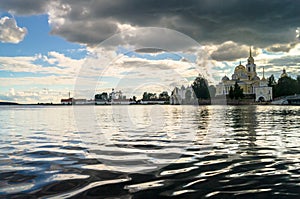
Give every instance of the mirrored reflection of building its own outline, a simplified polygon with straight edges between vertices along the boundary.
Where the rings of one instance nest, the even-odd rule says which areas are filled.
[[[233,136],[236,140],[236,141],[240,146],[241,149],[247,148],[245,144],[249,147],[251,148],[255,146],[256,140],[256,132],[258,124],[257,117],[257,107],[255,106],[234,106],[230,109],[229,113],[229,117],[231,122],[230,126],[231,126],[234,132],[234,136]]]

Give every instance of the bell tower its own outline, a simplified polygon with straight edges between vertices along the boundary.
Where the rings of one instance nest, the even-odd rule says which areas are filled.
[[[249,56],[247,60],[247,66],[246,64],[247,70],[247,74],[248,72],[249,79],[252,79],[257,76],[256,69],[256,64],[254,62],[254,58],[252,56],[252,50],[250,46],[249,51]]]

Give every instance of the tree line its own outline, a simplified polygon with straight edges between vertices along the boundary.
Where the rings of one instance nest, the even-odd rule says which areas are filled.
[[[203,77],[199,75],[199,76],[195,78],[194,82],[192,83],[192,87],[196,96],[199,100],[209,100],[215,97],[216,89],[216,87],[212,85],[209,85],[208,81]],[[240,87],[236,81],[234,87],[230,87],[229,96],[232,99],[240,99],[244,98],[243,89],[241,88]]]
[[[272,87],[273,94],[273,98],[277,98],[279,97],[297,94],[300,94],[300,75],[298,75],[296,79],[286,75],[281,77],[276,81],[274,75],[271,75],[268,79],[268,86]],[[215,93],[216,89],[213,85],[209,85],[207,80],[204,77],[200,76],[196,77],[196,78],[192,84],[192,87],[197,98],[201,100],[202,99],[206,100],[215,97]],[[228,95],[230,99],[243,99],[245,96],[243,92],[243,89],[239,86],[237,82],[236,81],[234,86],[230,87],[229,93]]]
[[[273,93],[273,98],[277,98],[283,96],[293,95],[296,94],[300,94],[300,75],[295,79],[289,76],[280,77],[277,82],[273,74],[268,79],[268,86],[272,87]],[[192,86],[194,93],[190,93],[189,89],[186,94],[186,98],[191,98],[192,95],[194,95],[200,100],[209,100],[215,97],[216,90],[215,86],[209,84],[207,80],[203,77],[199,75],[200,76],[196,77],[191,86]],[[157,93],[144,92],[142,99],[143,101],[156,100],[162,100],[169,101],[170,97],[166,91],[164,91],[157,96]],[[244,98],[243,89],[239,86],[236,81],[234,87],[230,87],[229,94],[229,98],[238,100]],[[95,99],[100,99],[104,100],[108,99],[108,95],[109,94],[105,93],[95,95]],[[135,95],[132,100],[136,101]]]
[[[229,97],[230,99],[234,99],[236,100],[244,98],[244,95],[242,87],[241,89],[237,82],[236,80],[234,87],[231,86],[229,92]]]
[[[272,87],[273,91],[273,98],[277,98],[279,97],[297,94],[300,94],[300,76],[298,75],[296,79],[293,78],[287,75],[279,78],[278,81],[276,81],[274,75],[271,75],[268,79],[268,86]]]
[[[167,91],[164,91],[158,95],[158,98],[156,93],[144,92],[143,95],[142,100],[145,101],[157,101],[155,100],[169,101],[170,97],[171,96],[169,96]]]

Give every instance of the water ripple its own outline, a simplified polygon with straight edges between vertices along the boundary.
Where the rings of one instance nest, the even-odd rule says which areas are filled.
[[[300,107],[286,106],[184,106],[161,106],[156,113],[155,118],[151,118],[151,109],[156,106],[118,106],[113,109],[109,106],[99,106],[94,108],[95,116],[91,117],[84,106],[79,109],[86,116],[83,120],[97,119],[98,125],[83,125],[84,131],[77,128],[79,122],[74,116],[72,107],[16,107],[0,108],[0,181],[0,197],[7,198],[157,198],[165,197],[192,198],[298,198],[300,194],[300,151],[299,147]],[[161,126],[150,126],[151,119],[163,121]]]

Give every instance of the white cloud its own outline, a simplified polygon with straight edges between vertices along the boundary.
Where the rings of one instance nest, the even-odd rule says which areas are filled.
[[[62,26],[64,25],[65,21],[65,17],[71,10],[71,9],[70,5],[61,3],[61,4],[57,1],[51,1],[48,6],[48,12],[49,18],[48,23],[51,24],[54,29],[58,29]]]
[[[68,91],[68,89],[55,90],[46,88],[40,89],[35,88],[37,87],[31,87],[25,90],[18,90],[14,88],[10,88],[9,90],[10,91],[3,94],[0,93],[0,99],[5,99],[3,100],[21,103],[39,103],[37,102],[44,103],[56,103],[60,102],[60,98],[67,97]]]
[[[51,90],[59,90],[63,87],[68,88],[62,91],[66,93],[71,89],[73,89],[75,84],[77,75],[85,59],[76,60],[66,56],[60,53],[52,51],[45,55],[39,54],[34,56],[6,57],[0,57],[0,72],[5,71],[13,74],[8,77],[1,77],[0,80],[1,84],[0,93],[0,99],[5,100],[16,101],[22,103],[52,102],[58,103],[62,97],[62,95],[57,95],[53,96],[51,93],[45,94],[45,90],[41,90],[41,86]],[[29,92],[27,88],[33,88]]]
[[[257,69],[258,76],[262,77],[263,73],[263,68],[265,68],[265,77],[269,77],[272,73],[277,80],[282,72],[283,68],[287,68],[286,69],[290,76],[294,77],[298,75],[300,71],[300,63],[299,65],[300,57],[300,44],[289,45],[289,50],[285,51],[281,51],[275,52],[271,49],[276,47],[277,49],[278,45],[276,44],[265,49],[261,48],[255,48],[254,55],[253,55]],[[213,65],[216,66],[217,70],[215,74],[219,82],[224,75],[231,76],[235,67],[239,64],[240,60],[244,66],[247,62],[248,55],[246,56],[242,56],[231,61],[219,61],[213,60]],[[206,48],[211,49],[210,53],[214,52],[217,46],[211,45]]]
[[[61,53],[53,51],[45,55],[38,55],[30,57],[0,57],[0,70],[9,71],[13,73],[26,72],[36,73],[38,76],[20,77],[6,77],[0,78],[0,81],[5,88],[7,92],[0,91],[0,97],[5,95],[10,98],[17,99],[21,102],[28,103],[47,102],[51,101],[59,104],[59,100],[64,97],[64,93],[68,93],[70,89],[76,89],[80,93],[80,97],[91,98],[96,92],[108,92],[113,88],[122,89],[127,97],[132,97],[132,95],[140,96],[143,91],[158,92],[165,90],[171,91],[175,86],[191,84],[195,76],[201,73],[204,77],[213,79],[212,83],[217,84],[223,75],[231,76],[233,70],[240,59],[245,64],[247,57],[241,57],[233,61],[221,62],[209,59],[209,54],[214,51],[219,47],[214,45],[208,45],[198,50],[194,49],[193,53],[197,55],[197,60],[193,63],[183,59],[178,61],[169,59],[153,60],[117,54],[116,51],[111,49],[107,50],[99,48],[93,50],[90,57],[78,60],[70,58]],[[298,44],[288,52],[282,53],[267,53],[261,49],[256,49],[257,54],[254,58],[257,65],[257,70],[261,76],[263,66],[265,66],[266,77],[273,73],[276,77],[280,75],[283,67],[279,63],[297,55],[300,51],[300,46]],[[64,86],[66,89],[61,90],[61,94],[57,94],[55,100],[50,92],[45,95],[45,90],[41,90],[41,87],[45,87],[50,90],[59,90]],[[294,67],[289,67],[288,72],[293,73],[299,71],[299,66],[295,65]],[[24,90],[17,90],[20,86],[24,86]],[[37,88],[29,92],[27,88]],[[203,49],[208,50],[203,54]],[[44,61],[42,66],[39,61]],[[272,61],[275,63],[270,67]],[[44,95],[39,93],[43,91]]]
[[[4,43],[18,43],[22,41],[27,33],[27,29],[24,27],[22,28],[17,26],[17,24],[14,18],[5,17],[1,17],[3,18],[0,18],[0,41]]]
[[[125,24],[117,23],[117,26],[120,32],[127,31],[133,31],[137,29],[133,26],[129,24]]]
[[[8,78],[0,78],[0,82],[6,82],[2,86],[0,92],[0,100],[11,101],[22,103],[39,103],[37,102],[49,103],[47,102],[59,103],[61,98],[67,97],[68,92],[74,90],[75,78],[73,77],[59,76],[61,77],[55,76],[47,76],[45,77],[30,77]]]
[[[295,32],[296,32],[296,38],[299,39],[300,39],[300,28],[298,26]]]
[[[14,88],[10,88],[9,93],[9,95],[14,96],[15,96],[15,92]]]
[[[14,78],[16,77],[8,78],[3,78],[5,77],[0,78],[0,82],[6,82],[3,84],[1,84],[5,87],[25,86],[29,87],[40,86],[49,86],[58,87],[64,85],[74,85],[75,81],[75,78],[71,77],[56,76],[52,75],[51,76],[41,77],[26,77]]]
[[[180,85],[182,84],[187,85],[191,83],[190,80],[197,76],[200,73],[204,72],[194,63],[179,60],[179,61],[167,59],[159,60],[149,60],[135,57],[117,56],[116,54],[109,59],[104,55],[104,62],[108,64],[101,65],[101,56],[96,56],[90,60],[88,60],[89,64],[85,66],[83,73],[79,75],[85,77],[90,75],[93,76],[98,75],[98,79],[94,78],[94,83],[90,84],[90,89],[94,91],[94,88],[99,91],[108,91],[112,88],[115,88],[123,90],[127,96],[132,95],[140,96],[144,91],[153,92],[159,92],[158,88],[162,89],[159,91],[167,90],[171,91],[175,87],[172,85]],[[93,67],[97,62],[99,64],[98,73]],[[97,79],[103,80],[100,85],[98,84]],[[106,60],[112,60],[110,62]]]
[[[36,59],[35,57],[0,57],[0,62],[1,66],[0,71],[8,71],[13,73],[15,72],[19,72],[38,73],[49,74],[53,73],[58,74],[63,73],[63,70],[57,67],[44,67],[33,62],[37,60]]]
[[[54,51],[50,51],[47,56],[39,54],[34,56],[27,56],[5,57],[0,57],[0,71],[21,72],[39,73],[44,74],[54,74],[61,75],[76,76],[82,65],[86,59],[74,59],[67,57],[63,54]],[[45,65],[37,64],[36,62],[42,60],[50,65]]]

